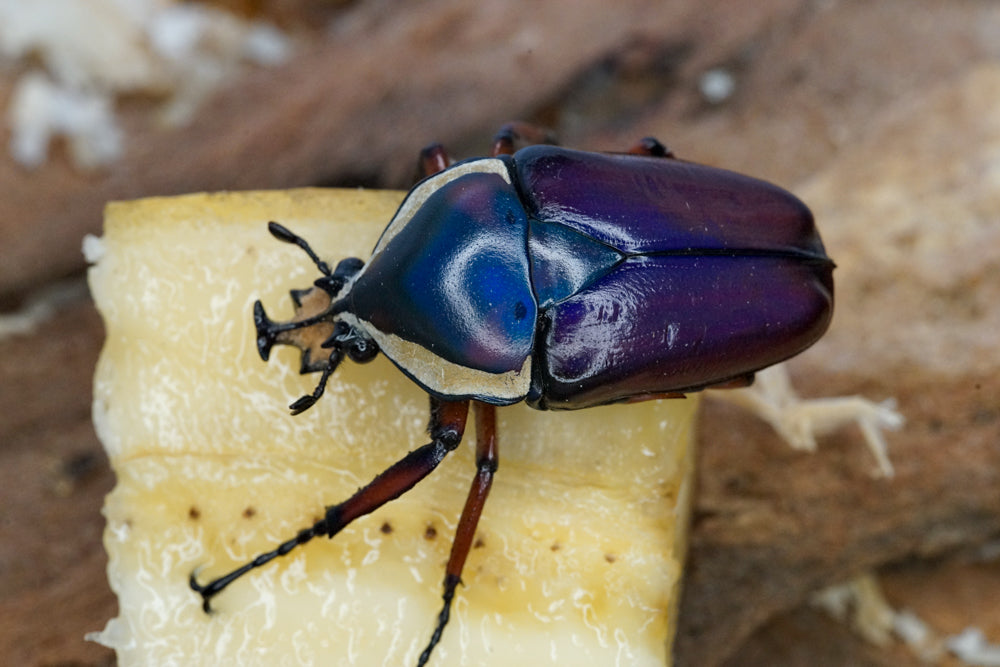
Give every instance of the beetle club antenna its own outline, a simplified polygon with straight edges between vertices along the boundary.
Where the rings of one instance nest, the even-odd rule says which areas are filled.
[[[320,272],[329,277],[332,273],[329,265],[318,257],[306,240],[277,222],[271,221],[268,224],[268,231],[277,239],[283,242],[296,245],[304,251],[316,265]]]

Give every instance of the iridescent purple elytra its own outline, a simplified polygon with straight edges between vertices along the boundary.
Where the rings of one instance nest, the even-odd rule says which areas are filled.
[[[816,341],[829,325],[833,303],[832,262],[827,258],[809,210],[800,200],[777,186],[736,173],[672,159],[620,154],[599,154],[533,145],[512,155],[466,161],[421,183],[429,192],[412,213],[404,206],[365,268],[338,295],[355,321],[403,371],[430,393],[446,400],[470,398],[502,406],[522,400],[539,409],[576,409],[639,397],[688,392],[737,380],[798,353]],[[409,354],[393,355],[396,338],[423,348],[442,362],[478,372],[465,386],[442,386],[432,373],[408,365]]]

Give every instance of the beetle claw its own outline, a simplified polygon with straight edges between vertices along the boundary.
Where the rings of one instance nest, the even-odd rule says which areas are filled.
[[[202,596],[202,608],[205,614],[209,614],[214,613],[210,603],[213,593],[208,591],[210,585],[202,585],[197,582],[197,575],[200,569],[201,568],[197,568],[189,575],[189,584],[190,588],[201,596]]]

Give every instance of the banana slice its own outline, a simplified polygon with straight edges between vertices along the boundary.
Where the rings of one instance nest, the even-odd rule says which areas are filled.
[[[316,375],[300,376],[297,350],[282,346],[265,365],[257,356],[251,306],[259,297],[277,320],[292,316],[290,289],[310,286],[316,269],[298,249],[270,238],[265,222],[275,219],[305,237],[325,260],[366,256],[403,196],[396,191],[308,190],[204,194],[109,204],[103,239],[88,239],[91,290],[106,323],[107,339],[95,376],[94,422],[119,480],[105,505],[109,581],[119,598],[120,615],[90,637],[116,650],[121,665],[414,665],[434,626],[452,536],[474,472],[472,425],[462,446],[412,492],[351,525],[333,540],[320,538],[250,573],[213,599],[213,613],[206,614],[187,581],[193,570],[202,582],[225,573],[293,535],[426,439],[427,397],[384,358],[367,365],[342,364],[318,404],[300,416],[289,416],[287,404],[313,389]],[[500,465],[454,605],[452,618],[430,662],[439,665],[663,665],[669,661],[691,489],[693,398],[545,414],[518,405],[498,411]]]

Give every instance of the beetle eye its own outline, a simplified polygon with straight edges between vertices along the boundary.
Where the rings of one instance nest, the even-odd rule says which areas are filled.
[[[376,357],[379,351],[378,345],[372,340],[361,337],[357,337],[352,342],[347,351],[349,358],[356,363],[365,363],[370,361]]]
[[[364,363],[370,361],[376,357],[380,350],[374,340],[362,334],[341,319],[335,323],[333,332],[320,346],[324,348],[333,348],[344,351],[351,360],[357,363]]]

